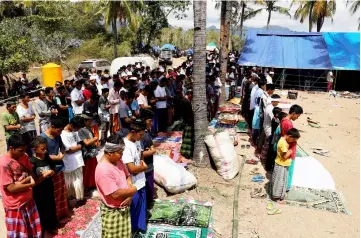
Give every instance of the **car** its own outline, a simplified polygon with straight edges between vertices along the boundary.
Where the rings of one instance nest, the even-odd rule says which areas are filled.
[[[101,70],[104,71],[105,69],[110,70],[110,68],[111,64],[105,59],[88,59],[83,61],[79,64],[78,69],[79,67],[84,68],[89,68],[87,69],[94,68],[97,70]]]
[[[171,50],[165,49],[163,51],[162,49],[160,55],[159,60],[159,64],[173,65],[172,64],[173,58],[173,54]]]

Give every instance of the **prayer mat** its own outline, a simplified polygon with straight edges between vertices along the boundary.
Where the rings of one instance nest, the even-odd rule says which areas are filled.
[[[236,131],[240,133],[248,133],[248,126],[246,122],[242,121],[241,121],[237,123],[237,129]]]
[[[346,207],[344,196],[340,193],[333,190],[324,190],[314,189],[302,187],[292,186],[290,190],[287,194],[285,200],[286,204],[293,206],[304,207],[313,209],[322,210],[328,211],[336,213],[343,213],[351,215],[350,211]]]

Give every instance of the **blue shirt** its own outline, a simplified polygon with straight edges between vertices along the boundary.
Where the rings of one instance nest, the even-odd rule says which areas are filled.
[[[256,105],[253,118],[252,123],[252,129],[260,129],[260,108],[261,107],[257,106]]]
[[[133,111],[135,111],[139,112],[140,108],[138,103],[137,100],[134,99],[131,104],[131,110]]]
[[[47,151],[49,155],[58,155],[59,152],[62,145],[61,137],[59,136],[58,136],[53,139],[49,138],[44,132],[39,136],[41,136],[47,140]],[[61,171],[64,167],[64,164],[62,160],[58,161],[54,161],[54,162],[56,165],[56,172],[57,172]]]

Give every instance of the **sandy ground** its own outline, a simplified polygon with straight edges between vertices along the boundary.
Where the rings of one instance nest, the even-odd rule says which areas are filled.
[[[260,165],[245,165],[241,175],[241,188],[239,196],[239,237],[308,237],[359,237],[360,185],[359,171],[360,147],[360,101],[355,99],[331,98],[327,93],[319,93],[315,94],[300,92],[297,100],[287,100],[293,103],[297,103],[303,107],[306,114],[301,116],[295,123],[295,127],[303,131],[299,143],[308,153],[318,159],[333,176],[337,190],[343,193],[346,199],[347,205],[352,215],[335,214],[330,212],[282,205],[282,214],[271,216],[267,215],[266,207],[267,199],[254,199],[250,197],[251,189],[259,185],[250,182],[251,176],[248,171],[257,166],[263,171]],[[234,186],[238,177],[230,181],[225,181],[213,170],[209,168],[204,169],[191,167],[190,171],[198,178],[198,186],[194,189],[178,195],[167,195],[162,188],[158,188],[158,197],[166,199],[189,198],[213,202],[213,212],[215,236],[225,238],[231,237],[232,231]],[[330,151],[330,157],[323,157],[312,153],[311,147],[321,147]],[[6,232],[3,211],[0,207],[0,237],[6,237]],[[322,127],[318,129],[307,126],[306,117],[312,117],[315,121],[319,121]],[[238,145],[236,149],[239,154],[245,154],[248,158],[252,158],[253,149],[242,149]],[[4,132],[0,129],[0,154],[5,152],[5,146]],[[0,113],[6,110],[4,106],[0,108]],[[328,123],[337,124],[337,126],[329,126]],[[247,143],[240,139],[239,144]],[[247,135],[242,138],[248,140]],[[267,178],[264,183],[268,182]]]

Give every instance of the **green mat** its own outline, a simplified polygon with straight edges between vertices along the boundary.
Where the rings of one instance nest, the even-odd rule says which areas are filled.
[[[237,123],[237,128],[238,128],[237,132],[246,133],[248,132],[248,126],[246,122],[242,121],[241,121]]]
[[[203,238],[212,237],[213,232],[211,227],[212,223],[212,206],[210,203],[194,200],[180,199],[178,200],[155,200],[154,205],[150,211],[151,216],[148,220],[148,225],[147,232],[145,236],[146,238],[157,237],[165,237],[174,238],[178,237],[189,238]]]

